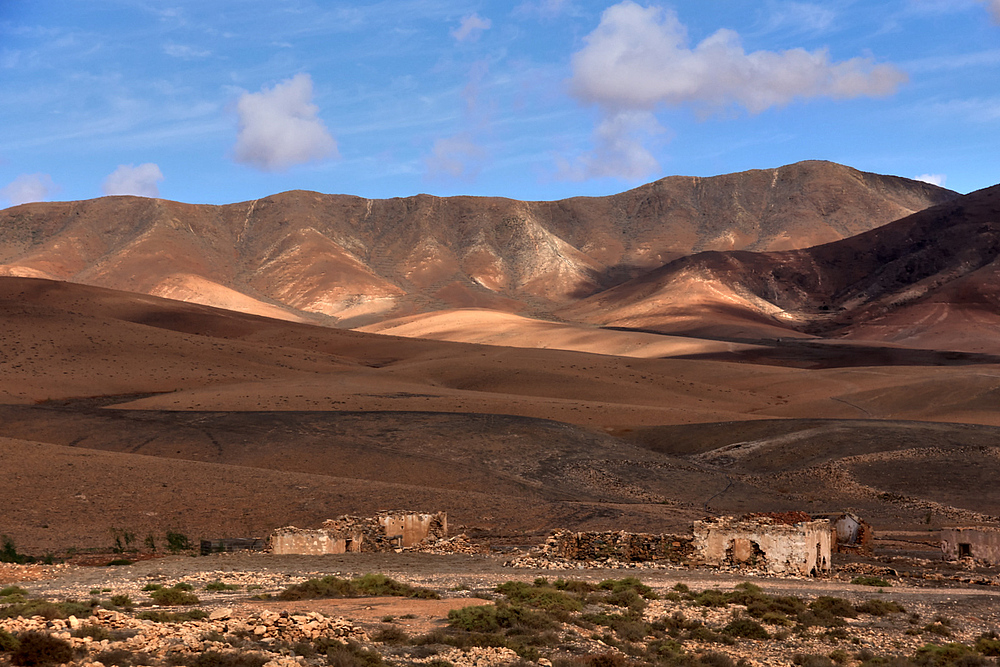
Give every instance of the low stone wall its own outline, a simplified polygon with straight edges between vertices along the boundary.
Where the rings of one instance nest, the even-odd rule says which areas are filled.
[[[341,536],[334,535],[323,529],[314,530],[302,529],[289,526],[275,530],[270,539],[272,553],[279,555],[310,555],[341,554],[350,551],[360,551],[362,544],[362,535],[357,535],[352,539]]]
[[[660,534],[617,532],[574,532],[566,530],[561,530],[553,532],[543,546],[543,553],[549,556],[583,561],[598,560],[610,560],[639,562],[648,561],[665,561],[677,564],[686,563],[694,553],[691,537]]]

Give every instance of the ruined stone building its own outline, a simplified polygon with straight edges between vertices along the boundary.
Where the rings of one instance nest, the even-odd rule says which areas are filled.
[[[978,526],[974,527],[960,527],[942,528],[941,533],[941,543],[944,560],[956,560],[962,558],[971,558],[993,564],[1000,563],[1000,527],[990,526]]]
[[[782,575],[793,574],[813,577],[831,571],[831,545],[833,541],[832,523],[827,519],[815,520],[801,511],[779,514],[753,514],[738,518],[724,517],[694,521],[694,545],[697,559],[705,565],[721,567],[751,568]]]
[[[832,525],[833,538],[832,551],[836,553],[850,553],[870,555],[874,552],[874,531],[870,524],[852,513],[835,513],[831,514],[812,514],[812,519],[828,519]]]
[[[436,513],[422,513],[398,510],[378,512],[375,517],[361,517],[346,515],[325,521],[320,529],[302,529],[290,526],[277,529],[270,538],[272,553],[279,554],[317,555],[356,552],[379,552],[414,546],[426,541],[442,539],[447,536],[447,514],[442,512]]]

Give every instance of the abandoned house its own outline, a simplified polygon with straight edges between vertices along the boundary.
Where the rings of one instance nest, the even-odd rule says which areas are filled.
[[[738,518],[720,517],[694,522],[694,544],[697,559],[709,566],[760,569],[772,574],[788,574],[815,576],[830,572],[831,566],[831,544],[833,540],[833,527],[828,519],[814,519],[801,511],[776,514],[753,514]]]
[[[973,527],[960,527],[942,528],[941,533],[941,544],[944,560],[955,560],[963,558],[971,558],[993,564],[1000,563],[1000,527],[990,526],[977,526]]]
[[[290,526],[275,530],[270,539],[272,552],[278,554],[317,555],[356,552],[381,552],[414,546],[426,541],[442,539],[447,536],[447,514],[442,512],[436,513],[422,513],[398,510],[378,512],[375,517],[361,517],[346,515],[325,521],[320,529],[302,529]]]
[[[833,553],[850,553],[872,555],[874,548],[874,531],[870,525],[862,519],[852,513],[833,513],[831,514],[812,514],[812,519],[828,519],[832,525],[833,540],[832,549]]]

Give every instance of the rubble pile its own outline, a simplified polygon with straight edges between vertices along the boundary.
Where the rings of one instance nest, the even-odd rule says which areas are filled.
[[[41,615],[28,618],[19,617],[0,620],[0,628],[12,634],[27,632],[43,632],[67,640],[74,648],[85,647],[93,651],[110,650],[112,641],[107,639],[98,641],[89,636],[75,637],[72,633],[84,626],[99,626],[123,638],[114,643],[114,648],[160,656],[178,653],[195,653],[213,650],[220,651],[229,649],[229,645],[212,639],[227,634],[247,634],[266,644],[284,644],[327,637],[368,641],[365,631],[342,618],[328,617],[316,612],[300,614],[265,611],[240,619],[232,618],[232,609],[216,609],[208,619],[186,621],[179,623],[162,623],[137,619],[127,614],[105,609],[95,609],[92,617],[84,620],[71,616],[67,619],[45,620]]]
[[[406,552],[418,552],[442,555],[449,554],[461,554],[472,555],[486,553],[489,551],[488,546],[476,544],[470,541],[467,535],[463,533],[449,538],[444,538],[426,542],[403,549]]]

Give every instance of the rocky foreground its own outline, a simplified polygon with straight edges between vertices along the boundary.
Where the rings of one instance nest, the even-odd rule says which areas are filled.
[[[350,559],[284,561],[226,556],[170,559],[118,568],[39,567],[22,570],[23,582],[0,587],[0,665],[70,664],[76,667],[153,665],[171,667],[371,667],[427,664],[436,667],[485,667],[519,663],[558,667],[732,667],[737,664],[865,667],[918,665],[974,667],[994,662],[1000,651],[1000,599],[993,588],[890,577],[860,576],[853,580],[755,579],[698,571],[582,569],[558,575],[502,567],[501,560],[477,556],[393,555],[353,563],[360,567],[384,565],[394,576],[325,574]]]

